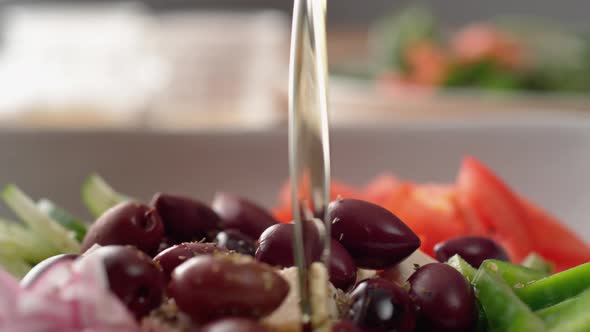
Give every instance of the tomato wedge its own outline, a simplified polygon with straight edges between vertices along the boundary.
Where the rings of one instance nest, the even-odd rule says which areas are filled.
[[[363,191],[363,195],[365,196],[366,200],[379,205],[383,205],[388,198],[394,192],[401,186],[402,186],[402,182],[396,177],[390,174],[382,174],[376,177],[370,182],[366,185]]]
[[[558,221],[557,219],[525,199],[521,197],[521,203],[527,214],[528,229],[537,253],[555,264],[557,272],[585,263],[590,261],[590,246],[572,231]]]
[[[422,242],[421,250],[432,256],[434,247],[438,243],[450,238],[460,236],[466,234],[467,228],[456,201],[455,189],[450,186],[434,185],[424,185],[404,184],[397,189],[384,203],[384,207],[388,209],[395,214],[411,228],[415,233],[420,234]]]
[[[362,195],[353,187],[338,181],[332,180],[331,187],[330,200],[334,200],[339,197],[348,198],[358,198],[360,199]],[[290,183],[288,180],[283,186],[279,194],[279,202],[280,206],[291,206],[291,190]]]
[[[381,205],[395,214],[411,228],[422,240],[422,250],[428,254],[433,255],[433,247],[438,243],[461,235],[477,235],[488,236],[502,245],[508,252],[513,262],[521,262],[530,252],[536,252],[555,264],[557,272],[590,261],[590,246],[555,218],[540,208],[517,194],[487,167],[473,157],[466,157],[463,161],[454,185],[424,184],[416,184],[402,181],[393,175],[386,173],[377,176],[360,191],[355,188],[338,181],[334,181],[331,190],[331,200],[335,199],[339,196],[362,199]],[[289,183],[283,187],[279,197],[280,205],[274,214],[278,221],[290,222],[292,218]]]
[[[510,255],[513,261],[519,262],[523,259],[534,249],[527,226],[527,214],[517,196],[489,169],[473,157],[466,157],[463,161],[457,179],[457,199],[464,212],[472,218],[477,218],[488,235],[503,245]]]
[[[291,199],[291,190],[290,183],[288,180],[283,186],[279,194],[279,208],[273,212],[274,217],[279,221],[284,222],[289,222],[293,220],[292,216]],[[330,200],[334,200],[339,197],[348,198],[353,198],[362,199],[363,195],[353,187],[338,181],[332,180],[331,187]]]

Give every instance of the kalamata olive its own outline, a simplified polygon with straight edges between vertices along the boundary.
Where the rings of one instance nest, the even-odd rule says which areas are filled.
[[[173,242],[178,243],[184,242],[199,241],[210,236],[210,234],[220,228],[221,219],[210,207],[203,203],[186,197],[172,195],[161,193],[156,193],[152,200],[152,204],[158,212],[162,218],[166,234]]]
[[[173,246],[174,244],[172,240],[165,236],[164,236],[158,247],[157,254],[161,253],[163,251]]]
[[[357,267],[349,253],[346,250],[338,241],[331,239],[330,261],[329,268],[330,281],[334,286],[343,290],[347,290],[355,283]]]
[[[82,251],[85,251],[95,244],[104,246],[109,245],[131,245],[151,255],[156,253],[164,234],[163,224],[159,214],[153,209],[146,205],[134,202],[123,202],[111,208],[104,213],[92,224],[87,233],[82,244]]]
[[[328,207],[329,218],[332,222],[332,237],[339,241],[348,251],[354,259],[358,267],[368,269],[382,269],[397,264],[415,251],[421,244],[420,240],[415,233],[393,214],[384,208],[365,201],[353,199],[339,199],[330,203]]]
[[[154,261],[160,266],[166,279],[169,280],[172,273],[177,267],[193,257],[201,255],[221,253],[222,254],[230,252],[227,249],[220,247],[213,243],[187,242],[189,243],[184,243],[173,246],[163,251],[154,257]]]
[[[293,245],[293,241],[295,234],[295,224],[277,224],[270,227],[261,234],[255,256],[257,260],[274,266],[285,267],[290,267],[295,265]],[[316,261],[319,261],[322,255],[323,247],[319,231],[314,222],[308,220],[303,223],[304,237],[304,242],[306,262],[308,265]]]
[[[434,249],[435,251],[436,259],[441,262],[447,262],[449,258],[450,258],[456,254],[458,254],[471,265],[477,269],[485,259],[495,259],[505,261],[509,261],[509,258],[506,252],[502,247],[492,240],[488,238],[479,236],[464,236],[451,239],[437,244]]]
[[[268,329],[256,321],[250,319],[242,318],[226,318],[208,324],[202,327],[199,331],[202,332],[268,332]]]
[[[254,239],[258,239],[264,230],[277,223],[273,216],[261,207],[250,201],[240,197],[227,193],[216,193],[212,203],[212,209],[222,218],[222,227],[225,229],[237,229],[242,233]]]
[[[105,246],[92,251],[89,255],[98,255],[103,261],[111,290],[127,307],[138,319],[148,314],[153,309],[159,306],[162,301],[164,290],[164,281],[163,276],[160,270],[148,255],[130,246]]]
[[[21,279],[20,284],[23,288],[28,288],[34,285],[47,270],[51,267],[58,263],[63,262],[72,261],[76,259],[79,255],[71,254],[62,254],[54,256],[48,258],[34,266],[25,276]]]
[[[417,331],[424,332],[430,331],[451,332],[462,332],[473,331],[478,313],[473,289],[467,280],[457,271],[449,265],[442,263],[431,263],[419,268],[410,278],[410,296],[415,303],[418,317],[417,324]]]
[[[355,325],[352,321],[346,319],[344,320],[339,321],[332,326],[332,332],[363,332],[363,330],[359,327]]]
[[[247,317],[255,319],[268,315],[278,307],[286,297],[289,291],[289,284],[268,265],[254,261],[246,256],[231,255],[223,256],[204,255],[192,258],[174,270],[168,293],[175,301],[179,309],[188,315],[197,323],[202,323],[225,317]]]
[[[216,235],[215,242],[219,247],[223,247],[235,252],[246,255],[253,256],[255,255],[256,248],[256,244],[254,240],[247,236],[237,230],[232,229],[228,229],[220,232]]]
[[[379,331],[404,332],[413,332],[415,327],[415,311],[411,300],[406,291],[396,284],[385,279],[379,278],[373,278],[364,280],[358,283],[351,293],[350,320],[363,329]]]

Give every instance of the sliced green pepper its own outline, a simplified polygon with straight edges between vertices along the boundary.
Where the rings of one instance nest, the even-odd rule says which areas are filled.
[[[534,270],[521,266],[502,261],[489,259],[491,260],[485,260],[482,264],[482,266],[485,266],[491,270],[498,272],[511,287],[522,287],[527,284],[534,281],[539,280],[548,276],[548,274],[540,271]]]
[[[541,256],[536,253],[531,253],[525,258],[521,264],[522,266],[545,273],[549,276],[553,271],[554,267],[553,264],[547,261]]]
[[[514,332],[542,332],[546,330],[544,322],[530,310],[530,308],[518,298],[511,288],[503,279],[498,272],[482,265],[478,271],[474,279],[473,284],[476,290],[477,297],[484,309],[488,320],[489,328],[491,331]]]
[[[536,311],[536,314],[543,319],[548,327],[554,326],[559,317],[561,317],[564,313],[569,311],[575,306],[578,301],[578,296],[561,302],[552,306]]]
[[[475,332],[487,332],[488,330],[488,322],[486,314],[484,309],[479,300],[477,301],[478,313],[478,314]]]
[[[590,308],[590,290],[586,290],[569,306],[568,310],[563,310],[553,316],[550,332],[586,332],[590,331],[590,316],[588,313],[588,308]]]
[[[522,301],[529,305],[533,310],[537,310],[551,306],[570,298],[575,297],[590,287],[590,262],[530,283],[521,287],[517,286],[514,288],[516,293]]]
[[[447,264],[454,268],[459,272],[470,282],[472,282],[477,270],[474,268],[467,262],[461,257],[457,254],[453,256],[447,261]]]
[[[447,264],[454,268],[459,272],[471,283],[473,280],[477,272],[477,270],[470,265],[470,264],[457,254],[450,258],[447,262]],[[478,332],[484,332],[488,330],[488,324],[486,315],[484,310],[480,302],[477,302],[478,308],[478,316],[476,330]]]

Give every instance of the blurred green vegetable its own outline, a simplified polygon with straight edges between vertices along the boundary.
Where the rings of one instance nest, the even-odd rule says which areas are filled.
[[[49,200],[47,199],[40,199],[37,204],[38,208],[44,213],[48,215],[58,222],[63,226],[72,231],[76,234],[76,239],[80,242],[82,242],[87,231],[87,227],[80,219],[73,216],[67,211],[59,207]]]
[[[476,290],[477,297],[485,311],[489,325],[490,331],[515,332],[542,332],[546,330],[544,322],[539,317],[533,313],[529,307],[519,299],[508,284],[504,280],[499,273],[488,267],[482,265],[478,271],[473,281],[473,284]]]
[[[105,211],[121,202],[129,200],[129,198],[115,191],[103,178],[96,174],[92,174],[87,178],[82,187],[82,199],[88,209],[94,217],[98,217],[104,213]]]
[[[564,310],[554,312],[547,324],[551,332],[585,332],[590,331],[590,315],[588,315],[588,308],[590,308],[590,291],[585,291],[574,301],[566,304]]]
[[[409,46],[417,42],[425,40],[436,40],[438,31],[434,17],[430,11],[424,7],[415,6],[405,9],[397,15],[385,17],[377,23],[374,29],[371,41],[372,47],[377,57],[375,65],[378,72],[396,70],[402,72],[407,71],[407,64],[405,60],[405,53]]]
[[[483,261],[482,265],[491,270],[498,272],[501,277],[512,287],[521,287],[534,281],[539,280],[548,276],[548,273],[530,269],[523,266],[511,264],[511,263],[491,259]]]
[[[552,273],[554,268],[553,264],[547,261],[539,255],[535,253],[531,253],[524,259],[521,265],[531,269],[539,271],[547,274],[548,275]]]
[[[445,60],[446,77],[442,81],[424,82],[426,84],[438,84],[443,88],[473,88],[489,90],[582,93],[590,91],[590,38],[561,25],[541,18],[532,17],[500,16],[481,23],[487,30],[480,36],[482,44],[473,47],[490,47],[490,53],[499,45],[512,45],[506,50],[498,52],[514,59],[515,63],[508,65],[482,51],[482,57],[471,61],[464,61],[455,53],[457,44],[450,43],[454,33],[461,31],[463,27],[450,31],[437,25],[433,14],[427,7],[416,6],[404,9],[386,17],[375,25],[372,41],[372,48],[374,52],[374,63],[378,72],[395,72],[403,78],[412,78],[413,69],[408,66],[406,57],[411,46],[423,41],[431,42],[441,47],[435,49]],[[458,44],[469,51],[470,43],[478,43],[476,32],[474,39],[467,39]],[[436,66],[427,59],[413,65],[422,66]]]
[[[560,302],[576,296],[590,288],[590,263],[587,263],[533,282],[520,287],[515,287],[515,291],[518,296],[534,310],[538,310],[544,308],[554,305]]]
[[[454,268],[459,272],[470,282],[472,282],[474,278],[477,271],[475,268],[474,268],[467,262],[461,257],[457,254],[456,254],[449,259],[447,263],[448,264]]]

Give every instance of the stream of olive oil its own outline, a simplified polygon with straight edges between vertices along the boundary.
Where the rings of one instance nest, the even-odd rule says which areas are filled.
[[[325,220],[326,209],[329,199],[330,175],[330,152],[328,128],[328,111],[327,88],[328,80],[326,34],[326,15],[327,5],[326,0],[295,0],[294,4],[289,77],[289,138],[290,172],[292,184],[292,201],[295,223],[295,261],[300,273],[298,279],[300,287],[301,307],[303,328],[305,332],[313,330],[311,324],[312,311],[308,275],[308,262],[305,262],[302,219],[305,214],[300,210],[309,204],[314,215]],[[325,221],[325,244],[323,261],[327,262],[329,257],[330,237],[330,223]]]

